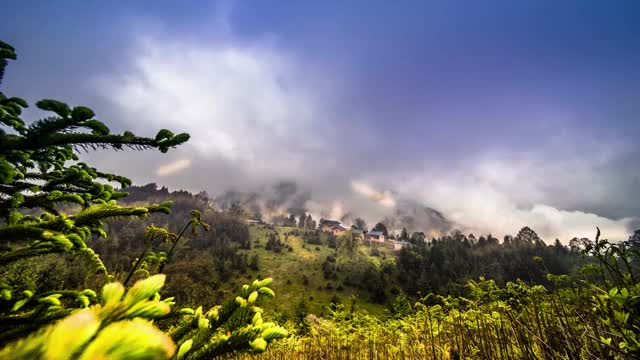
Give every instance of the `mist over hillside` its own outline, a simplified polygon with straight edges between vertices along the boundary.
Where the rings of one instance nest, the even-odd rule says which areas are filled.
[[[362,191],[364,184],[357,184],[353,187],[357,189],[353,194],[345,193],[325,194],[317,192],[294,181],[288,180],[247,191],[229,190],[214,198],[215,205],[221,208],[227,208],[235,204],[242,206],[244,210],[253,215],[259,214],[265,221],[273,221],[278,218],[285,217],[291,214],[298,216],[307,213],[311,214],[314,218],[327,218],[339,220],[347,225],[352,225],[356,218],[363,218],[370,227],[381,220],[392,231],[398,232],[404,228],[410,232],[421,231],[431,236],[438,236],[448,232],[454,228],[454,223],[450,221],[440,212],[414,199],[401,197],[395,194],[372,191]]]

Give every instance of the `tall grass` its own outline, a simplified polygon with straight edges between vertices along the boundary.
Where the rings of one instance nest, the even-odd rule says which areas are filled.
[[[429,295],[416,302],[411,312],[399,318],[382,320],[363,312],[349,310],[340,305],[325,318],[307,317],[311,331],[305,335],[295,335],[274,345],[257,359],[512,359],[640,359],[638,342],[640,331],[638,314],[640,306],[640,286],[632,268],[628,267],[618,274],[605,271],[611,268],[619,269],[618,263],[628,264],[629,256],[624,247],[597,241],[595,246],[587,247],[587,252],[607,252],[613,247],[615,256],[599,257],[600,265],[587,267],[579,280],[565,276],[547,275],[553,286],[531,285],[518,280],[499,288],[494,281],[482,279],[468,282],[469,293],[467,297],[445,297]],[[236,354],[229,358],[248,359],[248,355]]]

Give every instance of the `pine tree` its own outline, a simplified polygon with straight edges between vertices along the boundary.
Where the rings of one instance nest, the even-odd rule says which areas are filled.
[[[144,150],[157,149],[164,152],[189,140],[188,133],[175,134],[165,128],[152,138],[140,137],[128,132],[113,135],[103,122],[96,120],[93,110],[82,106],[73,107],[55,100],[40,100],[35,106],[52,114],[27,126],[20,116],[27,103],[22,99],[0,94],[0,237],[0,267],[22,259],[53,253],[67,253],[89,260],[90,270],[105,280],[100,296],[92,289],[80,290],[70,289],[38,294],[35,289],[19,292],[0,278],[0,343],[9,345],[0,350],[0,358],[24,359],[41,358],[93,358],[166,359],[174,355],[177,343],[177,358],[194,359],[207,358],[227,352],[246,349],[258,352],[263,351],[269,341],[287,335],[283,328],[262,321],[260,308],[254,306],[259,297],[273,297],[269,279],[243,286],[235,296],[223,304],[203,313],[202,308],[182,310],[186,318],[169,334],[164,334],[149,321],[169,314],[172,297],[161,301],[158,293],[164,284],[165,275],[155,275],[137,282],[127,291],[107,270],[97,254],[86,244],[90,236],[106,237],[104,222],[117,218],[128,217],[143,218],[153,213],[170,213],[171,202],[147,206],[119,206],[116,201],[127,195],[111,185],[116,182],[122,187],[131,185],[131,181],[123,176],[101,172],[78,160],[77,150],[122,149]],[[136,273],[148,276],[154,267],[160,270],[171,254],[149,252],[152,238],[161,237],[173,240],[175,245],[180,238],[168,233],[164,228],[148,228],[145,250],[136,261],[128,277]],[[16,58],[13,48],[0,41],[0,83],[8,60]],[[204,226],[198,215],[198,221],[189,221],[186,227]],[[64,213],[59,205],[75,205],[67,208],[75,213]],[[30,337],[10,343],[9,341],[32,333]]]
[[[407,229],[405,228],[403,228],[399,237],[399,240],[402,240],[407,241],[409,239],[409,235]]]
[[[309,230],[315,230],[316,228],[316,223],[314,219],[312,217],[310,213],[307,217],[305,227]]]
[[[305,228],[307,220],[307,217],[305,213],[304,213],[299,217],[298,223],[297,227],[302,229]]]
[[[295,227],[297,223],[296,218],[294,214],[290,214],[290,215],[287,220],[286,226]]]

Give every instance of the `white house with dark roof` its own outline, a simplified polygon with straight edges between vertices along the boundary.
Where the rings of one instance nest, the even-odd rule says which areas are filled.
[[[324,219],[320,219],[319,224],[319,229],[324,232],[334,234],[332,235],[338,236],[342,235],[348,231],[349,229],[343,225],[340,221]]]
[[[366,236],[370,242],[373,242],[384,243],[385,241],[385,237],[384,232],[380,231],[369,231]]]

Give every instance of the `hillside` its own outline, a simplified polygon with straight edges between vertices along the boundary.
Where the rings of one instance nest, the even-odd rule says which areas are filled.
[[[160,225],[178,233],[189,218],[192,208],[201,212],[203,220],[211,225],[211,231],[198,230],[193,235],[188,232],[164,270],[169,276],[167,288],[181,304],[215,304],[222,300],[240,285],[256,278],[273,277],[274,289],[282,301],[266,305],[267,309],[287,313],[293,305],[305,299],[310,312],[319,315],[336,299],[346,304],[351,295],[357,296],[357,306],[379,316],[389,315],[385,311],[394,298],[403,293],[415,299],[421,294],[433,293],[460,295],[467,294],[466,281],[483,276],[501,284],[518,279],[533,283],[548,283],[546,271],[556,274],[572,274],[585,261],[576,249],[571,249],[560,244],[546,245],[532,229],[524,228],[514,237],[506,237],[502,243],[490,235],[477,237],[455,232],[440,238],[428,239],[421,233],[405,235],[413,244],[397,253],[388,245],[365,245],[358,237],[347,235],[338,237],[313,229],[265,224],[247,225],[247,212],[240,206],[230,206],[223,210],[215,210],[205,193],[195,194],[184,191],[169,191],[154,184],[127,188],[129,195],[122,203],[137,205],[173,201],[172,212],[168,215],[153,215],[143,221],[119,220],[108,224],[108,239],[97,239],[93,246],[109,266],[123,279],[143,249],[141,240],[145,225]],[[167,244],[157,243],[149,249],[156,252],[167,252]],[[149,263],[149,270],[152,274],[158,264]],[[545,260],[543,264],[537,261],[538,257]]]
[[[373,314],[383,315],[385,310],[384,305],[375,303],[369,300],[371,295],[365,290],[344,283],[345,274],[339,274],[336,279],[326,279],[323,272],[323,264],[329,256],[336,257],[336,250],[322,244],[314,245],[305,243],[301,235],[288,235],[299,231],[295,228],[289,227],[275,227],[273,231],[263,225],[251,225],[250,230],[252,245],[252,250],[240,250],[248,254],[250,259],[254,255],[258,257],[259,270],[249,270],[245,277],[249,279],[270,277],[274,278],[273,289],[278,294],[279,304],[292,304],[299,300],[302,295],[308,298],[310,312],[316,314],[324,314],[324,306],[329,306],[334,296],[344,302],[351,295],[357,295],[359,306]],[[292,250],[285,248],[279,253],[267,250],[268,235],[274,232],[282,239],[285,246],[290,246]],[[379,268],[381,258],[368,256],[369,246],[360,245],[357,250]],[[382,256],[393,258],[392,250],[386,247],[380,247]]]

